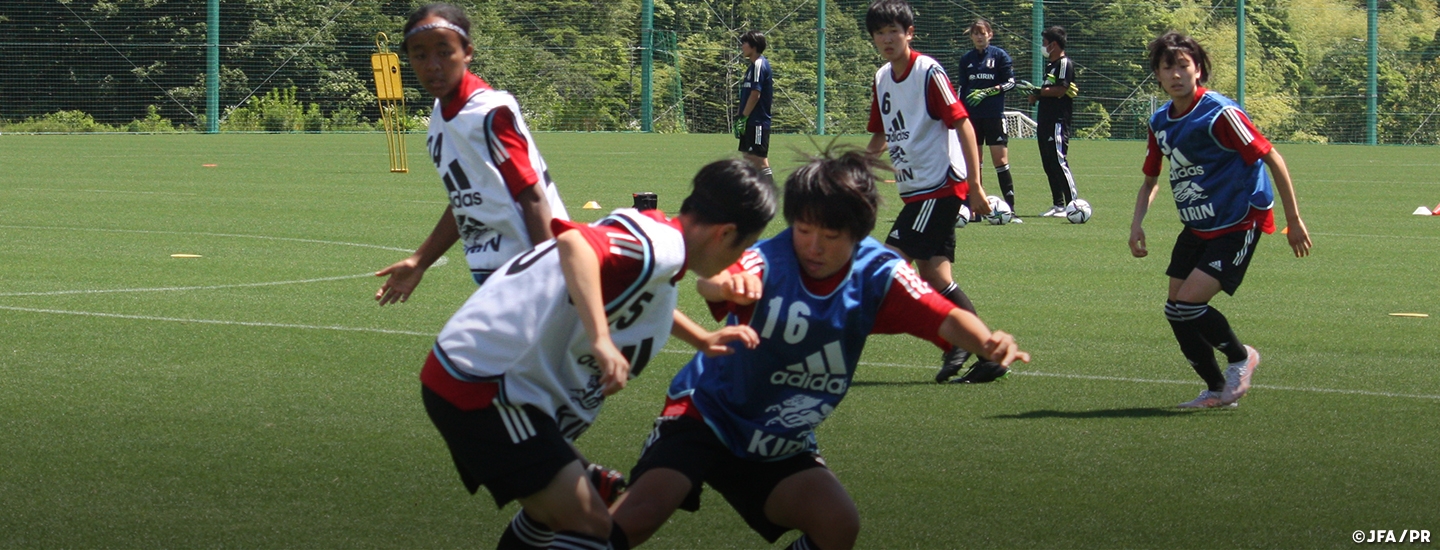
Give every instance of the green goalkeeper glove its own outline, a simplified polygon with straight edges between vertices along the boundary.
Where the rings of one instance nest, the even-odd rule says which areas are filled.
[[[999,93],[995,88],[980,88],[971,91],[966,97],[965,100],[966,105],[972,106],[976,106],[984,100]]]
[[[1075,98],[1078,94],[1078,85],[1074,82],[1070,82],[1066,91],[1066,96],[1070,98]]]
[[[1039,93],[1040,87],[1024,80],[1021,80],[1016,84],[1015,89],[1025,95],[1035,95]]]
[[[738,139],[742,138],[746,129],[747,117],[741,116],[736,119],[733,128],[734,136]]]

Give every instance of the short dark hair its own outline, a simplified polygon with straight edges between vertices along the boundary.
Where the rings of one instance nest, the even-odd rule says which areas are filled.
[[[767,46],[767,40],[765,36],[762,32],[752,30],[740,35],[739,42],[749,44],[755,49],[758,54],[763,54]]]
[[[728,159],[713,162],[702,167],[693,179],[691,194],[682,202],[680,214],[692,216],[701,223],[712,224],[736,224],[738,238],[746,238],[762,231],[776,213],[776,192],[773,185],[764,181],[758,169],[748,162],[738,159]]]
[[[881,28],[890,24],[895,24],[903,30],[914,26],[914,13],[910,5],[904,0],[876,0],[869,5],[866,15],[866,28],[868,33],[872,35]]]
[[[1202,46],[1192,37],[1173,31],[1168,31],[1157,38],[1148,45],[1149,59],[1149,65],[1152,72],[1158,71],[1163,62],[1174,62],[1179,55],[1188,55],[1200,69],[1199,83],[1205,83],[1208,79],[1211,65],[1208,55]]]
[[[804,222],[818,225],[827,229],[843,231],[858,240],[868,236],[875,226],[880,199],[873,170],[886,168],[877,156],[854,147],[846,147],[838,150],[825,150],[792,173],[785,182],[784,201],[784,217],[787,223]]]
[[[435,16],[445,20],[452,24],[465,30],[466,34],[470,34],[471,22],[462,8],[447,3],[433,3],[421,7],[412,12],[403,28],[402,35],[406,34],[421,21],[431,16]],[[400,43],[400,49],[408,53],[407,38]],[[461,38],[463,45],[472,45],[470,39],[462,34]]]
[[[1063,51],[1066,47],[1066,30],[1061,26],[1052,26],[1041,32],[1042,39],[1056,45]]]

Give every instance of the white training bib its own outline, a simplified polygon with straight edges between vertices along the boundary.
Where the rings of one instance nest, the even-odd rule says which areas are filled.
[[[531,168],[541,179],[537,184],[548,201],[553,218],[568,220],[568,214],[547,171],[547,167],[525,125],[517,102],[510,93],[482,88],[469,97],[461,111],[451,121],[444,120],[438,99],[431,114],[427,138],[427,148],[446,188],[466,257],[473,274],[487,275],[512,257],[532,247],[520,210],[512,198],[498,167],[510,156],[496,137],[492,124],[496,109],[506,108],[513,114],[516,130],[527,141]]]
[[[926,55],[916,56],[904,80],[896,83],[889,63],[880,68],[875,77],[875,92],[892,164],[896,171],[896,184],[902,198],[937,191],[949,181],[964,181],[966,177],[965,161],[956,131],[942,120],[931,117],[927,107],[927,90],[932,80],[940,80],[939,93],[952,94],[947,103],[953,103],[955,98],[947,76],[938,62]]]
[[[493,381],[501,384],[497,400],[507,406],[533,405],[553,417],[566,437],[573,440],[593,423],[604,399],[589,340],[575,307],[570,303],[556,242],[552,239],[510,260],[492,275],[445,325],[436,341],[448,360],[447,371],[463,381]],[[686,263],[683,235],[672,226],[654,220],[631,209],[621,209],[596,224],[611,221],[627,227],[634,237],[612,236],[611,248],[625,248],[624,254],[642,259],[641,276],[605,307],[614,345],[630,360],[632,376],[638,374],[669,338],[678,292],[672,281]]]

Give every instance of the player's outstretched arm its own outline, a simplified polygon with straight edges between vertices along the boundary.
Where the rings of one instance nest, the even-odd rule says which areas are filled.
[[[389,276],[376,293],[375,298],[381,307],[390,303],[405,302],[418,285],[425,271],[447,251],[459,238],[458,228],[455,223],[451,206],[447,207],[432,232],[417,250],[411,256],[375,273],[376,277]]]
[[[1152,176],[1146,176],[1144,182],[1138,192],[1130,231],[1129,246],[1134,257],[1141,258],[1146,257],[1148,253],[1145,234],[1143,228],[1143,220],[1158,190],[1158,177]]]
[[[625,388],[631,364],[616,347],[610,337],[608,322],[604,307],[598,256],[579,231],[567,231],[556,238],[560,256],[560,261],[568,292],[590,341],[597,368],[600,372],[605,395],[611,395]]]
[[[709,302],[731,302],[741,305],[748,305],[756,302],[761,298],[763,283],[758,276],[747,271],[732,273],[725,270],[711,278],[701,278],[697,280],[697,292]]]
[[[1298,200],[1295,194],[1292,181],[1283,157],[1273,148],[1262,158],[1268,167],[1274,180],[1276,191],[1280,196],[1286,219],[1287,235],[1288,241],[1297,258],[1307,256],[1312,246],[1308,231],[1298,211]]]
[[[967,181],[970,187],[968,196],[970,209],[979,216],[989,216],[991,212],[986,195],[980,180],[981,173],[979,151],[976,136],[968,118],[957,120],[953,127],[957,132],[966,164],[967,174]]]
[[[731,354],[735,350],[728,345],[732,342],[739,342],[749,349],[754,349],[759,343],[759,336],[749,325],[732,325],[713,332],[707,330],[678,310],[674,310],[671,334],[711,357]]]
[[[957,308],[951,311],[941,325],[939,335],[952,345],[960,347],[1008,367],[1017,360],[1029,363],[1030,354],[1019,349],[1012,335],[1001,331],[990,331],[980,319],[970,312]]]

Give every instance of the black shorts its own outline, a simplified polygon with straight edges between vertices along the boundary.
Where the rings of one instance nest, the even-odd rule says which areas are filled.
[[[768,158],[768,152],[771,134],[771,129],[769,123],[757,123],[747,121],[744,133],[740,139],[739,151],[762,158]]]
[[[963,201],[957,197],[951,196],[908,203],[903,206],[885,242],[903,252],[913,260],[927,260],[933,257],[942,256],[954,263],[956,241],[955,236],[955,224]]]
[[[468,411],[462,411],[428,388],[422,387],[422,394],[427,413],[445,440],[462,481],[471,494],[476,493],[481,485],[487,486],[498,507],[503,507],[510,501],[537,493],[545,488],[566,465],[580,458],[564,438],[554,420],[533,406],[511,407],[495,402],[489,407]]]
[[[663,417],[656,420],[656,426],[630,475],[631,486],[647,471],[658,468],[672,469],[685,475],[692,482],[692,489],[679,508],[693,512],[699,510],[702,483],[707,483],[724,497],[753,530],[772,543],[790,529],[773,523],[765,516],[764,506],[773,489],[787,477],[809,469],[827,467],[819,454],[804,453],[774,462],[753,461],[735,456],[704,421],[688,417]]]
[[[1227,294],[1233,295],[1242,282],[1261,233],[1261,229],[1253,228],[1249,230],[1229,233],[1208,240],[1200,238],[1188,229],[1183,230],[1177,238],[1166,274],[1170,277],[1183,280],[1189,277],[1193,270],[1198,269],[1218,280]]]
[[[977,140],[977,145],[982,146],[988,145],[995,146],[1006,146],[1008,142],[1008,137],[1004,118],[972,118],[970,120],[974,128]]]

